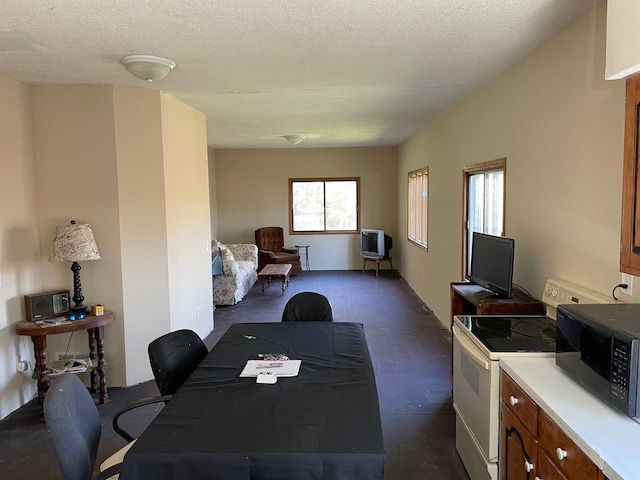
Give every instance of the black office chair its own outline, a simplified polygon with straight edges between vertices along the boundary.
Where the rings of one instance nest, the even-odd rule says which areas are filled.
[[[147,405],[162,402],[168,402],[173,395],[200,363],[208,353],[208,349],[202,340],[194,331],[182,329],[164,335],[151,342],[148,347],[148,353],[153,374],[161,396],[144,399],[133,403],[115,415],[112,424],[115,431],[127,441],[132,442],[134,437],[120,426],[120,417],[128,411]]]
[[[61,375],[53,382],[46,395],[43,406],[45,422],[53,440],[54,446],[65,480],[91,480],[94,470],[101,433],[101,424],[100,417],[93,399],[80,379],[75,374],[67,373]],[[118,455],[122,456],[116,464],[100,473],[97,479],[106,479],[115,475],[119,474],[124,453],[131,446],[129,445],[106,461],[108,462]]]
[[[200,363],[208,353],[207,347],[197,334],[190,330],[184,329],[168,333],[151,342],[148,347],[148,351],[152,370],[161,395],[173,395]]]
[[[282,322],[301,321],[322,321],[329,322],[333,321],[332,307],[329,301],[324,295],[314,292],[302,292],[291,297],[285,306],[282,317]]]

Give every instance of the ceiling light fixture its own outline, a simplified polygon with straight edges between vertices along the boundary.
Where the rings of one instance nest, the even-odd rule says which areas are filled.
[[[171,70],[176,66],[175,62],[165,58],[147,55],[129,55],[121,58],[121,62],[131,74],[140,79],[152,82],[161,80],[166,77]]]
[[[282,137],[287,140],[290,144],[294,146],[299,144],[305,139],[305,135],[301,135],[296,134],[292,135],[283,135]]]

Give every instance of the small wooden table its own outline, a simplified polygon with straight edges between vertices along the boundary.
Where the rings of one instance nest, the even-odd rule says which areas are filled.
[[[98,379],[99,381],[99,404],[103,404],[108,400],[106,376],[106,361],[104,357],[104,326],[114,321],[114,313],[106,310],[103,315],[97,316],[88,315],[83,319],[63,324],[47,326],[41,326],[31,321],[21,321],[15,325],[15,330],[18,335],[30,336],[33,343],[36,365],[34,377],[38,382],[38,401],[42,405],[47,391],[50,385],[50,377],[56,376],[47,373],[47,346],[46,337],[50,335],[86,330],[88,334],[90,358],[92,365],[85,370],[91,372],[91,388],[94,393],[98,392]]]
[[[271,277],[282,277],[282,294],[284,295],[286,287],[289,285],[289,277],[292,266],[291,264],[268,264],[258,273],[258,277],[260,278],[262,290],[262,295],[264,295],[265,286],[264,281],[266,277],[268,283],[267,287],[271,285]]]
[[[375,268],[376,272],[376,276],[379,276],[379,266],[380,262],[387,261],[389,262],[391,273],[392,271],[393,274],[394,270],[392,262],[392,257],[390,256],[391,257],[377,258],[373,258],[363,257],[364,261],[363,268],[363,273],[365,272],[367,263],[369,261],[375,262],[376,264]]]

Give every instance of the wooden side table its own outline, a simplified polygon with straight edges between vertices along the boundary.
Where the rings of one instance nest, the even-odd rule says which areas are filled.
[[[295,247],[299,249],[299,254],[302,255],[302,253],[301,249],[304,249],[305,265],[307,272],[311,272],[310,271],[309,257],[308,250],[310,246],[309,244],[296,244]]]
[[[379,270],[380,262],[386,261],[389,262],[391,273],[392,271],[393,274],[394,270],[392,262],[392,257],[390,256],[391,257],[377,258],[373,258],[363,257],[364,261],[363,268],[363,273],[365,272],[367,263],[369,261],[375,262],[376,277],[377,276],[379,276]]]
[[[105,311],[104,315],[96,316],[88,315],[83,319],[59,325],[41,326],[31,321],[21,321],[15,325],[15,330],[18,335],[30,336],[33,343],[36,365],[34,377],[38,382],[38,401],[42,405],[51,380],[57,375],[47,373],[47,336],[78,331],[86,330],[88,334],[91,365],[87,369],[91,374],[91,388],[93,393],[97,393],[99,384],[99,404],[103,404],[108,400],[106,376],[107,363],[104,357],[104,326],[114,321],[114,314],[110,311]]]

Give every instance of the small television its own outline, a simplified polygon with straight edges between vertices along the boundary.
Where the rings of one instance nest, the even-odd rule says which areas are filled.
[[[392,238],[384,233],[384,230],[374,229],[361,229],[361,256],[367,258],[381,259],[389,257],[389,252],[392,247]]]
[[[498,296],[511,299],[515,243],[514,239],[505,237],[491,235],[477,232],[473,232],[470,265],[467,276],[468,280],[489,290]]]

